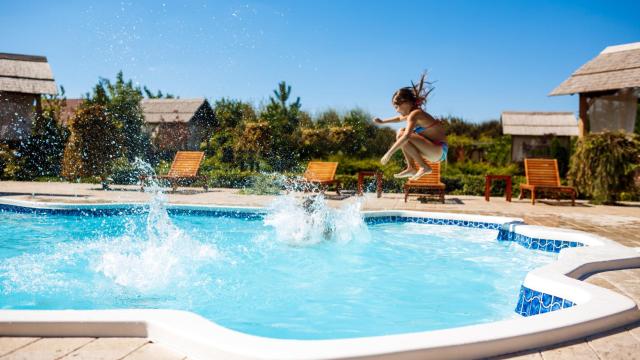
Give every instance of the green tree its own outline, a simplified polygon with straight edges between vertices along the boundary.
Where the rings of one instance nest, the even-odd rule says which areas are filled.
[[[243,124],[241,136],[235,144],[234,150],[237,155],[238,163],[243,171],[246,167],[250,170],[257,171],[261,171],[261,163],[264,162],[267,156],[270,152],[271,141],[272,137],[270,132],[271,128],[266,122],[247,122]]]
[[[171,99],[175,98],[175,96],[169,93],[163,94],[162,91],[158,90],[155,94],[149,89],[145,86],[143,86],[144,93],[146,94],[149,99]]]
[[[59,176],[61,171],[63,154],[69,133],[67,129],[61,125],[59,121],[62,107],[66,105],[65,90],[61,87],[60,95],[44,96],[42,103],[42,112],[35,117],[32,127],[30,138],[24,143],[22,171],[22,177],[27,178],[32,178],[42,176]]]
[[[120,144],[122,144],[122,124],[110,116],[105,106],[98,104],[92,104],[81,107],[71,121],[71,134],[70,139],[65,149],[62,173],[64,177],[71,179],[90,176],[98,176],[104,179],[110,174],[112,164],[121,154]]]
[[[301,131],[299,127],[301,102],[299,97],[292,103],[288,103],[291,93],[291,86],[287,86],[284,81],[278,84],[278,89],[274,90],[274,97],[270,97],[270,102],[264,110],[260,114],[259,118],[265,121],[269,126],[271,135],[268,154],[265,159],[273,171],[284,171],[292,168],[297,165],[300,156],[299,152],[301,144]]]
[[[318,114],[316,122],[317,126],[324,128],[337,127],[342,125],[342,120],[340,114],[336,110],[332,109],[328,109]]]
[[[363,110],[359,109],[353,109],[346,113],[343,120],[343,124],[351,128],[353,133],[350,146],[346,149],[349,151],[360,156],[365,156],[376,155],[380,152],[375,150],[379,145],[370,141],[380,129],[371,122],[372,116]]]
[[[499,120],[491,120],[480,123],[471,123],[454,116],[450,116],[439,119],[444,121],[447,133],[448,134],[471,137],[473,139],[478,139],[481,137],[485,137],[494,138],[502,135],[502,128]]]
[[[132,80],[125,81],[121,70],[116,76],[116,80],[112,83],[109,79],[101,78],[95,86],[91,94],[86,94],[86,105],[100,105],[104,106],[106,115],[112,121],[118,124],[118,128],[121,133],[118,137],[122,143],[118,148],[122,151],[121,155],[127,158],[131,163],[136,157],[147,158],[150,150],[150,139],[143,131],[144,120],[142,110],[140,106],[140,101],[143,97],[140,87],[134,86]]]
[[[214,158],[216,163],[225,165],[231,167],[245,167],[241,160],[248,157],[238,157],[235,151],[242,151],[243,147],[237,144],[247,141],[243,138],[244,124],[251,123],[256,121],[256,114],[251,104],[237,100],[224,98],[214,102],[214,111],[215,121],[213,133],[209,140],[210,148],[206,149],[208,156]],[[253,159],[250,163],[254,164]],[[249,158],[254,159],[251,155]]]

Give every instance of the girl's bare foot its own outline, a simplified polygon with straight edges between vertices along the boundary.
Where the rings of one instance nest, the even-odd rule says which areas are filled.
[[[412,168],[408,168],[399,173],[395,174],[394,173],[394,178],[402,178],[411,177],[415,175],[416,173],[416,169]]]
[[[431,167],[427,166],[426,167],[422,167],[418,169],[417,173],[410,178],[410,180],[414,180],[414,181],[419,179],[423,176],[431,173],[432,171]]]

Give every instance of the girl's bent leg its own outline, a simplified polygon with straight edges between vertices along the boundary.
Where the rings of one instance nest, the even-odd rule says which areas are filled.
[[[436,145],[422,136],[416,134],[412,134],[409,140],[409,144],[413,145],[417,150],[423,156],[428,160],[432,162],[439,162],[442,156],[443,149],[441,145]]]
[[[417,148],[410,143],[407,143],[403,148],[407,153],[412,160],[412,164],[414,161],[418,166],[418,170],[414,176],[414,177],[419,174],[423,175],[427,173],[431,172],[431,168],[429,166],[424,160]]]
[[[410,177],[414,175],[415,175],[417,169],[415,169],[414,165],[406,151],[404,147],[402,147],[401,150],[405,159],[406,165],[406,169],[394,175],[395,178],[401,178]],[[406,128],[402,128],[397,131],[396,135],[396,139],[400,138],[404,133],[405,129]]]

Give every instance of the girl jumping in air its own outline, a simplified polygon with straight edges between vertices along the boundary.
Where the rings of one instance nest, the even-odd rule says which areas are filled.
[[[386,164],[398,149],[402,150],[408,168],[393,176],[399,178],[408,177],[412,180],[416,180],[432,171],[425,159],[432,162],[440,162],[446,160],[448,148],[444,126],[442,122],[437,120],[422,108],[433,88],[430,83],[426,81],[426,72],[417,84],[412,83],[412,87],[405,87],[396,91],[392,98],[392,104],[400,116],[385,119],[373,118],[374,122],[381,124],[407,120],[406,127],[398,130],[395,142],[381,159],[382,165]],[[417,170],[414,164],[418,164]]]

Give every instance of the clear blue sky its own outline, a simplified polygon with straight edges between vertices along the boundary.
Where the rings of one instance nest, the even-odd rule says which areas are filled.
[[[57,83],[66,87],[68,97],[78,97],[90,90],[99,77],[113,78],[120,69],[137,83],[182,97],[235,98],[259,104],[266,101],[278,82],[284,80],[293,86],[294,96],[301,96],[303,108],[313,114],[328,108],[344,110],[359,106],[377,116],[395,115],[389,101],[392,93],[427,69],[437,83],[428,110],[435,115],[457,115],[471,121],[495,119],[505,110],[577,111],[577,96],[547,97],[548,93],[582,64],[596,55],[606,46],[640,41],[640,1],[279,1],[39,1],[0,0],[0,52],[47,55]]]

